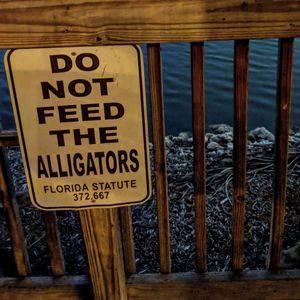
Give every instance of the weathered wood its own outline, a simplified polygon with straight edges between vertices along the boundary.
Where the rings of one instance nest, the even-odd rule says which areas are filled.
[[[65,270],[64,261],[61,245],[59,229],[58,228],[57,221],[56,212],[46,211],[42,211],[43,218],[45,225],[46,233],[51,260],[51,264],[52,270],[54,276],[61,276],[65,274]]]
[[[120,221],[121,227],[122,241],[124,258],[124,262],[125,270],[126,274],[132,274],[136,272],[135,256],[134,247],[133,233],[132,222],[131,208],[129,207],[122,207],[118,210],[120,210]]]
[[[10,180],[11,176],[7,164],[5,149],[1,147],[0,152],[0,186],[2,195],[4,212],[6,217],[13,248],[15,262],[17,270],[18,276],[26,276],[30,274],[30,265],[23,232],[22,224],[17,205],[16,200],[14,189],[11,184]]]
[[[14,131],[1,131],[0,134],[0,147],[17,146],[19,146],[19,143],[17,133]]]
[[[279,60],[278,71],[277,94],[277,118],[275,164],[274,191],[273,207],[272,216],[271,237],[269,267],[272,269],[279,269],[282,244],[282,240],[284,232],[284,221],[285,213],[286,191],[287,171],[288,157],[288,145],[290,120],[291,98],[292,75],[293,53],[293,47],[294,43],[293,39],[281,39],[279,46]]]
[[[171,272],[170,241],[169,216],[168,193],[166,162],[165,139],[164,109],[163,98],[162,75],[161,63],[160,44],[155,44],[153,45],[148,45],[148,63],[150,87],[151,106],[152,116],[153,141],[154,149],[154,164],[156,184],[156,191],[158,223],[160,250],[160,271],[163,273]]]
[[[300,299],[300,270],[293,270],[291,271],[284,271],[273,274],[267,271],[256,271],[244,272],[236,274],[230,272],[210,273],[206,274],[192,273],[154,274],[136,275],[132,275],[128,280],[127,286],[129,299],[150,300],[163,300],[167,299],[178,300],[187,299],[185,300],[201,299],[224,300],[240,299],[242,300],[265,299]]]
[[[12,0],[8,1],[0,1],[0,48],[8,48],[42,46],[75,45],[91,45],[125,43],[151,43],[185,41],[202,41],[206,40],[290,37],[300,35],[300,2],[296,0],[285,1],[271,0],[258,1],[252,0],[247,1],[237,0],[216,1],[206,0],[164,0],[158,1],[146,0],[142,1],[138,0],[125,1],[71,0],[64,1],[58,0],[40,0],[36,1],[24,0]]]
[[[194,152],[194,185],[195,207],[195,224],[196,246],[196,266],[198,271],[202,272],[206,271],[206,224],[206,194],[205,159],[205,103],[204,80],[204,48],[203,43],[192,43],[191,48],[192,83],[193,120],[193,130]]]
[[[135,275],[130,276],[127,283],[127,287],[129,299],[157,299],[155,300],[166,299],[238,299],[299,299],[300,295],[300,270],[292,270],[273,273],[266,271],[256,271],[244,272],[238,275],[229,272],[223,273],[209,273],[205,275],[193,273],[178,273],[161,275],[157,274]],[[29,298],[32,299],[91,299],[88,278],[85,276],[65,276],[61,278],[55,279],[51,277],[28,277],[22,280],[14,278],[6,278],[0,279],[0,288],[1,298],[21,300]]]
[[[87,276],[71,276],[59,278],[48,277],[27,277],[21,280],[17,278],[0,278],[0,299],[6,299],[23,300],[25,299],[40,300],[73,299],[91,299],[92,297]]]
[[[232,266],[233,270],[238,271],[243,268],[244,232],[245,210],[245,201],[246,169],[247,136],[247,117],[248,95],[248,56],[249,40],[243,40],[241,41],[235,41],[234,76],[234,140],[233,161],[234,165],[233,190],[233,205],[232,228]]]
[[[116,208],[112,209],[96,209],[80,211],[80,216],[88,259],[89,271],[94,295],[95,299],[112,300],[126,300],[127,298],[125,283],[125,275],[121,244],[121,237],[118,210],[119,209]]]

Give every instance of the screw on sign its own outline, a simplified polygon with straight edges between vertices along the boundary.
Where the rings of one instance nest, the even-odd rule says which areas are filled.
[[[148,136],[144,81],[143,59],[140,47],[123,45],[117,46],[24,49],[8,51],[6,55],[6,69],[24,164],[31,199],[34,205],[43,210],[68,209],[76,209],[92,207],[112,207],[142,203],[150,197],[151,189],[148,144]]]

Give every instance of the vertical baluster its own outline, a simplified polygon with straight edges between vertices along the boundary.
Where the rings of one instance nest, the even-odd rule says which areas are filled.
[[[51,260],[52,271],[54,276],[60,276],[64,275],[65,271],[64,260],[61,247],[60,236],[59,230],[57,224],[57,217],[55,212],[49,211],[43,211],[42,214],[45,225],[46,232],[48,244]]]
[[[282,240],[284,232],[284,219],[285,213],[286,191],[288,157],[288,145],[290,120],[291,98],[292,76],[293,52],[294,41],[292,37],[288,39],[281,39],[279,45],[279,60],[278,71],[277,94],[277,118],[275,163],[274,193],[272,217],[271,232],[271,239],[269,263],[269,267],[272,269],[278,269],[280,266],[280,260],[282,244]]]
[[[165,145],[164,111],[163,102],[162,73],[161,65],[160,45],[158,44],[148,44],[148,62],[150,86],[152,117],[153,138],[154,150],[155,177],[156,179],[156,194],[158,214],[158,224],[160,248],[160,269],[162,273],[167,273],[171,271],[170,244],[169,221],[168,195],[167,184],[166,158]]]
[[[205,158],[205,104],[204,81],[204,48],[203,43],[192,43],[191,48],[192,83],[193,122],[194,159],[194,178],[195,212],[195,223],[196,245],[196,267],[199,272],[206,272],[206,258],[207,254],[206,243],[206,203]]]
[[[232,267],[234,271],[238,271],[242,270],[243,266],[244,238],[245,205],[246,165],[247,139],[247,116],[248,94],[248,56],[249,40],[242,40],[240,41],[235,41],[234,64],[234,153],[234,168],[233,191],[233,208],[232,231],[232,249],[233,253],[232,258]]]
[[[20,216],[16,201],[14,190],[10,181],[11,176],[9,175],[9,171],[8,169],[5,149],[1,147],[0,154],[0,185],[2,194],[4,211],[6,216],[9,231],[12,243],[17,272],[19,276],[26,276],[30,274],[30,265],[26,245],[24,238],[23,230]]]
[[[126,274],[131,274],[136,272],[135,256],[134,249],[133,231],[132,227],[132,223],[131,208],[129,207],[121,207],[120,210],[120,219],[121,227],[122,241],[124,257],[125,270]]]

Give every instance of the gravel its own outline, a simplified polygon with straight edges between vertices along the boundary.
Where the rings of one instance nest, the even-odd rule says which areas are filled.
[[[225,271],[230,270],[231,258],[231,222],[232,200],[232,156],[233,146],[232,128],[224,124],[212,126],[211,132],[206,134],[207,205],[206,209],[207,227],[208,271]],[[245,236],[245,252],[244,267],[251,269],[265,269],[269,246],[269,239],[272,199],[272,186],[274,170],[273,160],[274,152],[273,135],[264,128],[258,128],[249,132],[248,155]],[[182,133],[177,136],[166,136],[168,184],[170,216],[172,272],[195,271],[195,235],[193,193],[193,141],[190,133]],[[157,238],[157,221],[155,195],[143,205],[133,207],[132,212],[137,269],[139,273],[159,272],[159,250]],[[284,240],[283,245],[284,249],[292,249],[300,240],[300,133],[296,131],[290,134],[290,151]],[[21,216],[24,227],[24,232],[33,271],[34,275],[46,275],[50,273],[50,263],[43,225],[40,212],[29,204],[27,197],[18,197]],[[61,211],[58,216],[61,233],[63,251],[65,255],[67,274],[82,274],[87,272],[78,213],[70,211],[65,212]],[[12,259],[12,250],[2,209],[0,209],[0,251],[1,255],[0,264],[0,271],[5,274],[10,274],[14,271],[9,263]],[[13,179],[17,193],[26,195],[27,189],[19,148],[10,148],[8,153]],[[287,261],[283,255],[282,267],[299,267],[300,258]],[[150,152],[153,157],[153,148],[150,143]],[[155,183],[153,179],[153,190],[155,193]]]

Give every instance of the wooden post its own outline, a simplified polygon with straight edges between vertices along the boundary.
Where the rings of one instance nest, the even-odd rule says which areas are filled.
[[[93,292],[95,299],[108,300],[126,300],[127,298],[125,280],[124,264],[121,243],[121,238],[119,218],[118,209],[93,209],[91,210],[84,210],[80,212],[80,216],[88,259],[89,269]]]

